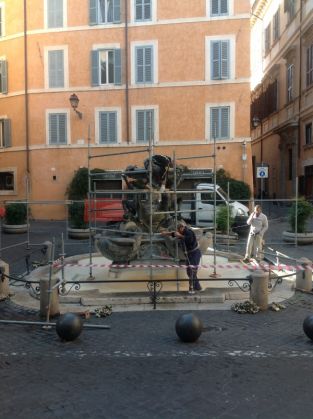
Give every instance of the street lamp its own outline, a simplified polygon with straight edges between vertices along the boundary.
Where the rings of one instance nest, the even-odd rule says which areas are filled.
[[[77,95],[74,92],[70,97],[69,99],[71,106],[73,109],[77,114],[80,119],[82,119],[82,113],[79,111],[77,109],[79,103],[79,99]]]

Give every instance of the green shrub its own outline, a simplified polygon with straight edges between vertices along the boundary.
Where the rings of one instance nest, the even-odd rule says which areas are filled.
[[[229,191],[230,199],[235,200],[243,200],[248,201],[251,196],[251,191],[249,186],[247,183],[231,178],[227,172],[223,169],[219,169],[216,173],[216,183],[227,193],[227,186],[229,181]]]
[[[12,203],[5,205],[5,220],[6,224],[11,225],[17,225],[26,224],[27,220],[27,206],[25,203],[21,203],[15,202],[16,203]]]
[[[228,214],[228,208],[226,205],[222,205],[217,208],[216,219],[216,224],[217,230],[221,231],[223,233],[228,233],[228,218],[229,220],[229,227],[231,230],[231,228],[234,223],[234,218],[231,214],[230,210]]]
[[[295,201],[294,203],[293,203],[289,211],[289,222],[291,227],[291,231],[295,233],[296,218],[297,220],[297,232],[299,233],[303,233],[305,232],[307,223],[309,219],[313,214],[313,208],[312,204],[305,200],[305,198],[300,198],[297,202],[297,206]],[[297,217],[296,214],[296,209],[297,211]]]
[[[84,202],[73,202],[73,203],[69,205],[69,226],[70,228],[79,229],[84,229],[88,228],[88,224],[84,220]]]

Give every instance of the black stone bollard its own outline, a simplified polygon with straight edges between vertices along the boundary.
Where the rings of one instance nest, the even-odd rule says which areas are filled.
[[[72,341],[76,339],[81,333],[82,332],[83,324],[82,320],[78,315],[71,313],[66,313],[59,318],[56,323],[56,331],[59,337],[63,340],[68,341]]]
[[[200,319],[192,313],[184,314],[179,317],[176,322],[175,328],[178,336],[183,342],[187,342],[189,343],[197,341],[201,334],[203,329],[203,325]]]

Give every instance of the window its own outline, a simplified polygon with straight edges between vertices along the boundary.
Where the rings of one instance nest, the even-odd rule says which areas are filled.
[[[155,142],[154,133],[154,109],[148,109],[144,110],[136,110],[136,142],[141,143],[149,143],[150,141],[153,143]]]
[[[293,100],[293,91],[294,73],[294,66],[293,64],[289,64],[287,68],[287,102],[289,102]]]
[[[229,9],[228,0],[211,0],[210,14],[212,17],[217,16],[224,16],[229,14]]]
[[[310,123],[305,125],[305,144],[307,145],[311,145],[313,141],[312,134],[312,123]]]
[[[211,79],[215,80],[228,79],[230,78],[229,62],[230,60],[230,51],[229,40],[223,40],[219,41],[211,41]]]
[[[136,83],[153,83],[153,46],[141,46],[135,47],[135,58],[136,68],[135,70],[136,74],[135,79]]]
[[[4,18],[3,20],[4,11],[3,7],[0,3],[0,36],[1,38],[4,34]]]
[[[292,181],[293,167],[293,156],[292,149],[288,149],[288,180]]]
[[[107,111],[103,112],[99,112],[99,142],[100,144],[104,144],[117,143],[117,112],[113,111]]]
[[[65,113],[49,113],[48,118],[48,125],[49,123],[48,132],[48,137],[49,135],[48,141],[50,145],[62,145],[67,144],[67,114]]]
[[[64,23],[63,18],[63,0],[46,0],[47,20],[47,27],[50,28],[54,28],[63,27]]]
[[[278,7],[278,9],[274,15],[273,18],[273,42],[277,41],[279,37],[280,33],[280,10]]]
[[[288,14],[288,23],[290,23],[293,19],[295,16],[295,0],[284,0],[284,12]]]
[[[6,93],[8,92],[7,85],[7,61],[5,60],[0,60],[0,93]]]
[[[64,50],[49,50],[48,53],[48,88],[64,88]]]
[[[271,25],[269,24],[266,28],[264,34],[264,47],[265,55],[267,55],[270,49],[271,43]]]
[[[313,44],[307,48],[306,65],[306,83],[307,87],[313,84]]]
[[[92,86],[112,84],[121,85],[121,49],[102,49],[92,51]]]
[[[115,23],[120,23],[120,0],[90,0],[90,25],[104,24]]]
[[[11,121],[8,119],[0,119],[0,147],[3,148],[10,147],[11,145]]]
[[[221,106],[219,107],[210,107],[210,139],[230,139],[230,106]]]
[[[1,169],[0,172],[0,194],[5,194],[16,191],[15,190],[15,171],[10,170],[6,169]]]
[[[152,0],[135,0],[135,20],[138,21],[148,21],[152,20]]]

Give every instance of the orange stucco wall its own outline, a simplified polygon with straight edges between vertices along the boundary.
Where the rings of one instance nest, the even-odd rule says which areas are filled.
[[[181,156],[212,154],[212,144],[208,144],[206,136],[206,104],[232,103],[234,107],[234,137],[230,140],[217,142],[217,168],[223,167],[234,177],[252,184],[249,113],[250,98],[249,77],[250,32],[249,19],[249,0],[234,2],[234,12],[237,18],[211,20],[206,15],[206,0],[157,0],[157,19],[153,24],[141,25],[130,23],[128,36],[129,48],[128,68],[129,72],[129,107],[126,111],[125,77],[119,87],[91,87],[90,52],[95,44],[118,44],[125,52],[125,29],[123,24],[108,26],[89,26],[88,2],[81,0],[67,0],[67,27],[56,30],[45,30],[43,0],[27,0],[27,80],[28,94],[25,98],[23,18],[23,0],[5,0],[6,36],[0,39],[0,55],[8,61],[9,77],[9,90],[7,95],[0,94],[0,119],[5,117],[11,119],[12,137],[12,147],[0,150],[0,168],[16,168],[17,178],[16,199],[24,199],[26,195],[25,180],[27,165],[30,175],[30,199],[35,200],[64,200],[67,186],[75,170],[88,164],[87,136],[90,129],[91,153],[103,154],[133,149],[133,144],[127,142],[126,116],[129,115],[129,132],[132,133],[131,106],[150,105],[158,106],[159,118],[159,141],[154,151],[172,156],[174,151]],[[209,83],[205,76],[205,37],[233,36],[235,40],[235,78],[225,83]],[[158,41],[158,83],[152,86],[139,87],[131,84],[131,42],[144,40]],[[95,146],[95,110],[99,107],[117,107],[121,109],[121,145],[112,147]],[[68,85],[63,89],[47,89],[45,85],[45,52],[47,48],[60,45],[68,47]],[[69,130],[70,144],[60,147],[47,145],[46,115],[48,109],[63,109],[69,113]],[[143,154],[93,159],[90,165],[107,169],[123,169],[129,164],[142,165]],[[41,218],[64,218],[64,207],[37,205],[32,210],[33,216]],[[68,98],[74,91],[80,97],[79,109],[84,115],[80,120],[70,107]],[[213,168],[212,158],[184,161],[189,167]],[[247,140],[247,161],[242,160],[243,140]],[[12,199],[12,195],[1,193],[0,200]],[[28,132],[26,128],[26,104],[28,108]],[[84,140],[83,144],[78,144],[79,140]]]

